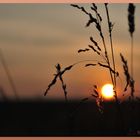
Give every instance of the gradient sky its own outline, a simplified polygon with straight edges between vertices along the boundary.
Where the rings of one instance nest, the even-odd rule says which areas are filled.
[[[90,59],[101,60],[95,53],[91,52],[80,54],[76,51],[81,48],[86,48],[89,43],[89,36],[93,36],[99,43],[101,46],[101,40],[93,24],[90,28],[85,28],[88,17],[78,10],[72,7],[68,4],[0,4],[0,46],[4,55],[6,62],[12,76],[17,89],[19,98],[38,98],[42,99],[51,98],[64,98],[62,89],[59,81],[50,91],[47,97],[44,97],[43,94],[49,83],[52,79],[55,72],[55,65],[58,63],[65,67],[78,61]],[[81,98],[89,96],[92,92],[92,87],[95,83],[100,87],[107,83],[110,83],[110,78],[108,74],[108,71],[99,67],[95,68],[95,67],[84,68],[85,63],[81,63],[74,68],[63,77],[67,85],[68,95],[69,99],[76,98]],[[110,4],[109,7],[110,15],[111,19],[114,24],[113,35],[113,41],[115,49],[115,53],[117,68],[120,73],[121,80],[118,78],[118,88],[121,92],[125,85],[122,64],[120,60],[119,53],[122,52],[129,62],[130,56],[130,36],[128,31],[127,10],[127,4]],[[136,83],[136,95],[140,94],[140,90],[139,86],[140,80],[140,72],[139,74],[140,67],[139,63],[140,55],[140,42],[139,38],[140,32],[140,4],[136,4],[136,30],[134,34],[134,76]],[[1,78],[0,83],[0,87],[4,89],[6,95],[10,98],[15,98],[15,96],[10,85],[3,67],[2,63],[0,63],[0,74]],[[99,12],[100,12],[103,18],[103,28],[107,43],[109,42],[108,37],[108,30],[106,20],[105,9],[103,4],[97,4]],[[89,4],[80,4],[89,10],[90,6]]]

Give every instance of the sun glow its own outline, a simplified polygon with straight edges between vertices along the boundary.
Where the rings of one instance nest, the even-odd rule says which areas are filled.
[[[105,99],[109,99],[113,98],[114,94],[113,89],[113,85],[111,84],[106,84],[102,87],[101,92],[102,95]]]

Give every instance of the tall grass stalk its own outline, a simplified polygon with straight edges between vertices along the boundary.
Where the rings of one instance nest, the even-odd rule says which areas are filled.
[[[16,87],[14,83],[14,81],[12,77],[9,69],[6,62],[2,51],[0,47],[0,56],[1,62],[2,64],[6,74],[9,82],[12,88],[14,94],[17,99],[18,97],[18,93]]]
[[[116,71],[115,62],[114,50],[113,47],[112,34],[113,25],[111,21],[110,20],[109,12],[108,9],[107,5],[109,4],[105,3],[106,14],[107,16],[108,24],[108,28],[110,41],[111,49],[112,59],[114,71]],[[114,91],[116,87],[116,77],[114,73]]]
[[[135,7],[133,3],[130,3],[128,7],[128,19],[129,31],[131,39],[131,75],[133,79],[133,46],[134,48],[133,43],[133,34],[135,30],[134,13],[135,15]]]
[[[100,20],[100,16],[101,17],[97,10],[97,6],[93,3],[92,6],[93,4],[93,8],[90,9],[93,9],[95,12],[97,21],[96,26],[98,32],[99,30],[100,37],[101,37],[104,49],[105,53],[104,51],[105,55],[106,61],[109,67],[111,68],[111,64],[109,59],[108,52],[106,45],[106,44],[103,33],[102,28],[101,21],[103,20]],[[109,70],[111,79],[113,86],[114,84],[114,82],[112,73],[110,69]]]
[[[113,70],[116,71],[115,60],[114,51],[113,42],[112,35],[113,25],[110,19],[108,7],[108,5],[109,4],[105,3],[105,8],[107,17],[108,27],[109,36],[110,42],[111,52],[112,58]],[[114,80],[113,85],[115,96],[115,98],[117,106],[119,113],[120,123],[123,128],[124,128],[124,121],[121,107],[120,106],[117,94],[116,87],[117,86],[116,83],[117,85],[116,80],[116,75],[114,72],[114,76],[113,79],[114,77],[113,82]]]
[[[134,94],[135,90],[134,85],[135,81],[134,80],[134,69],[133,71],[134,67],[134,59],[133,61],[134,53],[133,55],[134,47],[133,40],[134,34],[133,36],[135,29],[135,21],[134,23],[135,19],[135,7],[133,3],[129,3],[128,10],[128,19],[129,31],[131,39],[131,57],[130,55],[131,59],[131,63],[130,65],[131,71],[130,82],[131,94],[130,98],[131,106],[130,110],[132,113],[130,116],[130,129],[132,129],[136,134],[135,130],[133,130],[133,123],[134,119],[133,121],[134,111],[134,107],[135,109],[134,102],[135,97]]]
[[[132,78],[134,78],[133,75],[134,77],[133,72],[133,49],[134,51],[133,47],[134,49],[133,40],[133,34],[131,37],[131,74]]]

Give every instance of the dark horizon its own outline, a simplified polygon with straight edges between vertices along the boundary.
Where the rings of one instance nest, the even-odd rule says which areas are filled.
[[[140,107],[140,102],[135,102],[134,107],[135,105],[135,111],[133,115],[133,124],[130,123],[130,115],[129,106],[132,105],[128,102],[126,102],[121,105],[123,113],[124,120],[124,124],[123,128],[118,125],[120,125],[120,121],[118,117],[117,109],[115,103],[105,103],[104,105],[105,109],[103,114],[99,111],[97,106],[95,102],[83,102],[79,107],[79,102],[75,101],[67,103],[58,101],[48,102],[22,101],[24,102],[0,102],[1,118],[0,132],[0,136],[71,136],[69,137],[76,136],[128,136],[128,133],[130,126],[135,130],[140,130],[140,120],[139,122],[140,115],[140,111],[138,111]],[[140,134],[133,134],[132,132],[131,136],[139,136]]]

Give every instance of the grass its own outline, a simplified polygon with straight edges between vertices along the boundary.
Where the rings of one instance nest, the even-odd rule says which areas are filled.
[[[2,63],[4,70],[7,76],[9,82],[12,88],[14,94],[17,100],[18,98],[18,94],[14,81],[10,71],[7,64],[2,51],[0,47],[0,59]]]
[[[123,68],[126,81],[126,84],[124,88],[125,93],[130,87],[130,92],[129,101],[127,102],[119,103],[122,101],[118,99],[117,86],[117,79],[119,76],[119,72],[117,71],[115,55],[115,50],[113,42],[113,35],[112,33],[114,25],[110,17],[109,8],[109,4],[105,3],[104,5],[106,17],[106,19],[102,19],[101,13],[99,13],[98,8],[96,4],[92,3],[90,7],[92,12],[87,11],[84,7],[74,4],[70,5],[78,10],[79,10],[89,18],[85,26],[87,28],[93,25],[96,29],[97,33],[101,39],[101,43],[95,40],[93,36],[89,36],[89,43],[86,48],[79,48],[78,53],[85,53],[89,51],[92,51],[94,55],[100,56],[102,60],[101,61],[95,60],[82,60],[74,63],[63,68],[61,64],[59,63],[55,66],[56,70],[53,79],[48,86],[43,95],[46,96],[51,88],[55,85],[58,80],[60,80],[64,95],[65,103],[54,103],[53,107],[50,107],[49,102],[45,103],[41,102],[37,103],[25,103],[20,102],[12,103],[10,102],[6,104],[1,103],[0,107],[5,106],[6,108],[2,110],[2,118],[9,120],[9,115],[13,114],[13,110],[15,111],[14,116],[7,125],[9,129],[5,127],[6,133],[14,129],[16,135],[19,128],[19,122],[15,123],[17,120],[16,115],[19,115],[20,119],[20,123],[25,127],[22,131],[31,131],[35,128],[34,135],[36,135],[39,125],[39,128],[44,130],[43,135],[46,135],[48,130],[49,132],[51,127],[52,131],[47,135],[57,135],[54,130],[58,131],[61,125],[63,126],[63,130],[60,134],[64,135],[65,128],[66,130],[67,128],[66,135],[95,135],[93,136],[110,135],[136,135],[137,137],[139,128],[137,125],[139,124],[137,110],[140,102],[140,98],[135,97],[135,93],[134,68],[134,56],[133,52],[134,48],[134,44],[135,18],[135,6],[131,2],[128,6],[128,24],[131,41],[130,45],[131,47],[131,56],[130,69],[128,66],[129,62],[125,59],[124,54],[120,53],[120,56]],[[64,74],[71,71],[78,63],[84,63],[84,66],[88,68],[93,67],[99,66],[104,69],[107,69],[113,86],[114,92],[115,103],[109,103],[105,102],[96,84],[93,85],[93,92],[88,97],[84,98],[78,103],[72,102],[74,103],[69,102],[67,86],[64,80]],[[1,49],[0,50],[0,56],[3,67],[16,97],[18,98],[17,90],[10,72]],[[103,20],[107,20],[108,37],[106,41],[102,25]],[[3,130],[2,126],[6,126],[2,120],[0,129]],[[113,119],[113,125],[109,124],[111,119]],[[29,129],[26,126],[29,122],[30,124]],[[121,132],[116,134],[115,131],[120,130]],[[57,122],[60,125],[55,129]],[[106,44],[109,39],[110,44],[108,45]],[[65,127],[65,123],[69,125]],[[81,133],[84,129],[85,133]],[[24,115],[28,113],[28,116]],[[52,126],[52,123],[56,124]],[[38,133],[42,135],[42,132]],[[137,99],[138,103],[135,102]],[[44,109],[46,112],[44,114]],[[42,114],[40,117],[40,112]],[[105,122],[108,121],[108,124]],[[47,108],[47,112],[45,109]],[[42,106],[39,108],[37,107]],[[20,106],[20,108],[17,107]]]
[[[85,64],[85,67],[94,67],[98,65],[99,66],[108,70],[113,87],[114,91],[114,96],[116,104],[118,111],[118,120],[120,120],[120,127],[124,127],[124,118],[121,106],[120,107],[120,102],[121,102],[118,98],[118,94],[116,90],[117,86],[117,79],[119,76],[119,72],[117,71],[115,59],[115,53],[114,55],[115,49],[113,43],[113,37],[112,33],[114,25],[111,20],[110,17],[109,8],[109,4],[105,3],[105,5],[104,3],[107,20],[108,27],[108,38],[111,46],[107,45],[106,45],[107,40],[105,40],[104,34],[102,28],[102,21],[104,20],[101,15],[98,11],[98,8],[96,4],[92,3],[90,7],[90,9],[94,12],[89,12],[83,7],[76,4],[71,4],[71,6],[79,10],[86,15],[89,19],[86,24],[85,27],[87,28],[93,24],[95,27],[99,36],[100,36],[102,42],[102,46],[99,46],[99,42],[98,42],[91,36],[89,37],[90,41],[90,43],[87,48],[80,48],[77,53],[85,53],[89,51],[93,51],[94,53],[102,58],[102,62],[92,60],[88,60],[92,62],[94,61],[94,63],[89,63]],[[135,29],[135,8],[134,4],[130,3],[128,6],[128,21],[129,31],[131,39],[131,68],[130,66],[131,71],[129,74],[129,70],[128,63],[124,56],[120,53],[121,60],[123,64],[124,74],[126,78],[126,85],[123,92],[127,91],[127,90],[129,86],[131,90],[129,98],[131,99],[131,101],[136,99],[134,95],[135,90],[134,87],[133,56],[133,47],[134,49],[133,40],[133,36]],[[64,79],[63,81],[62,75],[66,72],[64,71],[71,70],[72,67],[82,62],[86,63],[88,61],[86,60],[82,60],[81,62],[77,62],[63,69],[62,71],[59,63],[56,67],[57,71],[54,78],[52,81],[49,85],[44,95],[46,95],[50,89],[56,82],[58,78],[59,78],[62,84],[62,88],[64,92],[65,100],[68,101],[67,95],[66,84],[64,84]],[[101,94],[98,90],[97,85],[94,85],[93,90],[93,92],[89,97],[85,98],[81,101],[82,103],[90,99],[90,98],[94,98],[96,101],[97,107],[102,114],[105,111],[103,105],[104,101]],[[111,49],[111,54],[108,53]],[[132,119],[129,121],[133,121]],[[131,107],[130,108],[133,110]]]

